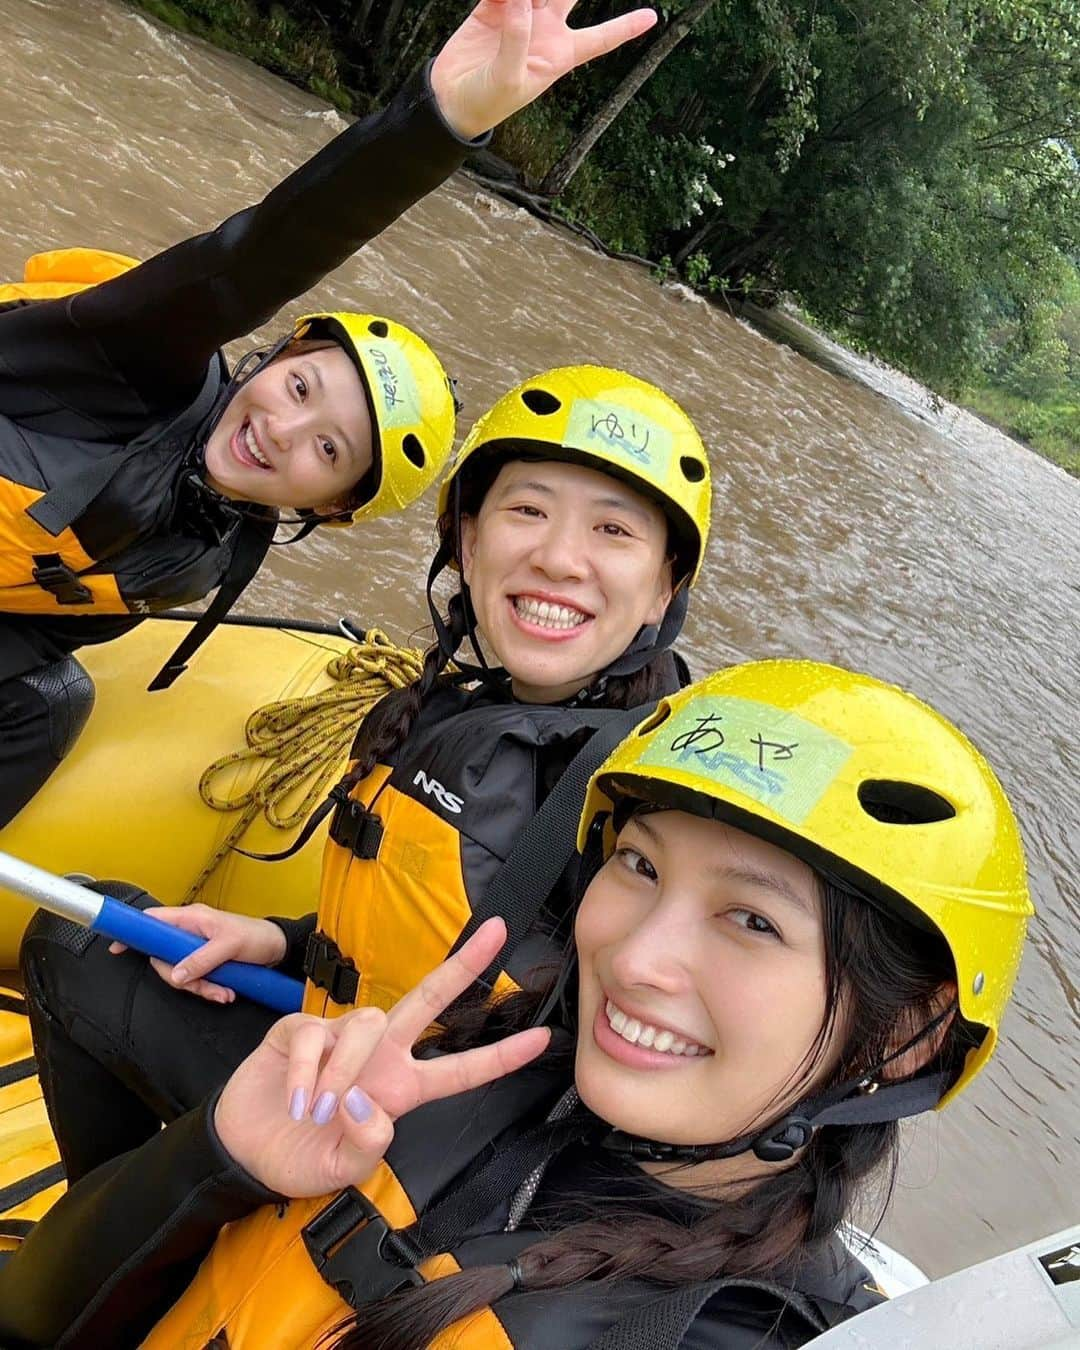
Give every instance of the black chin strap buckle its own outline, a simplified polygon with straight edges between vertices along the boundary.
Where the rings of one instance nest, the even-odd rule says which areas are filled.
[[[803,1116],[789,1116],[780,1122],[767,1133],[757,1137],[753,1144],[753,1152],[761,1160],[767,1162],[783,1162],[789,1160],[812,1140],[814,1131],[812,1123]]]
[[[630,1135],[618,1130],[613,1130],[602,1139],[602,1146],[605,1150],[625,1159],[637,1162],[668,1162],[683,1161],[683,1155],[686,1151],[683,1147]]]
[[[323,1280],[336,1290],[351,1307],[357,1308],[407,1287],[423,1285],[424,1280],[416,1268],[425,1257],[405,1233],[391,1228],[383,1216],[367,1197],[351,1186],[339,1194],[303,1228],[302,1237],[308,1254]]]

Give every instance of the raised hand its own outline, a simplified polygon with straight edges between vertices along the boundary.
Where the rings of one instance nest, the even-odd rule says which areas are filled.
[[[216,1106],[215,1126],[225,1148],[248,1172],[270,1189],[292,1198],[322,1195],[365,1180],[383,1156],[393,1138],[393,1121],[421,1104],[474,1088],[519,1069],[546,1049],[550,1034],[544,1027],[522,1031],[486,1047],[418,1060],[411,1053],[418,1038],[490,963],[506,939],[505,923],[497,918],[487,921],[462,948],[423,980],[387,1014],[369,1007],[329,1020],[297,1013],[277,1021],[259,1046],[231,1076]]]
[[[608,22],[580,29],[571,29],[566,21],[577,0],[482,0],[440,51],[432,68],[431,81],[441,112],[459,134],[473,139],[524,107],[571,70],[613,50],[655,25],[657,14],[650,8],[635,9]]]
[[[207,939],[203,946],[174,967],[158,959],[151,959],[151,965],[165,982],[212,1002],[229,1003],[235,1000],[236,992],[203,977],[230,959],[270,966],[282,960],[286,952],[286,939],[282,929],[268,920],[222,911],[203,904],[178,907],[156,907],[145,911],[157,919]],[[114,955],[127,950],[123,943],[113,942],[108,949]]]

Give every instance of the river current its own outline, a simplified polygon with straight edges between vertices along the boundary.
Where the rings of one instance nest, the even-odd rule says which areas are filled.
[[[936,408],[919,385],[827,344],[830,368],[809,361],[677,286],[661,287],[642,270],[607,259],[458,176],[286,313],[349,307],[391,312],[427,335],[459,382],[466,405],[461,429],[511,383],[548,366],[586,360],[620,365],[660,384],[690,412],[710,449],[715,485],[713,537],[682,645],[695,675],[740,658],[793,655],[848,664],[902,683],[959,723],[994,763],[1021,817],[1038,911],[999,1055],[957,1105],[908,1129],[899,1186],[882,1234],[933,1274],[944,1273],[1080,1219],[1080,715],[1080,483],[957,408]],[[31,251],[81,242],[144,256],[247,205],[345,125],[336,112],[264,71],[162,27],[112,0],[0,0],[0,190],[4,201],[0,278],[16,278]],[[431,497],[400,518],[354,531],[324,531],[296,549],[278,551],[243,599],[246,611],[322,618],[346,613],[404,640],[421,636],[423,561],[431,552]]]

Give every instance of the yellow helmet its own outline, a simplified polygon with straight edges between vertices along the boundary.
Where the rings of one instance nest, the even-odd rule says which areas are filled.
[[[339,343],[355,363],[366,391],[373,424],[376,485],[372,494],[335,523],[348,524],[400,511],[420,497],[441,471],[454,442],[456,405],[451,384],[437,356],[419,335],[392,319],[373,314],[345,312],[307,314],[298,321],[291,338],[327,335]]]
[[[711,505],[711,479],[707,452],[692,421],[672,399],[655,386],[616,369],[585,365],[555,369],[527,380],[503,396],[472,428],[440,489],[439,516],[444,517],[450,504],[451,486],[473,460],[519,453],[581,463],[622,479],[658,503],[669,520],[678,541],[679,580],[686,578],[692,586],[699,572],[708,537]]]
[[[593,821],[620,797],[646,800],[715,817],[775,843],[813,866],[846,880],[877,903],[924,927],[927,921],[945,938],[955,962],[960,1013],[987,1033],[939,1104],[944,1105],[968,1085],[991,1056],[1018,968],[1031,905],[1019,829],[1005,793],[985,759],[953,725],[915,697],[875,678],[808,661],[776,660],[731,667],[669,697],[611,754],[589,783],[579,829],[579,848],[583,849]]]

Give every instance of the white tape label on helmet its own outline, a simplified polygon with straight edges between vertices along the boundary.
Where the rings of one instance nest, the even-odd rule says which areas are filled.
[[[374,396],[380,408],[379,421],[383,428],[413,427],[421,421],[420,398],[415,379],[407,355],[397,342],[388,338],[358,344],[374,377]]]
[[[740,697],[696,697],[651,733],[651,743],[641,754],[639,764],[681,771],[735,790],[759,802],[792,824],[801,824],[831,784],[853,751],[849,744],[789,711]]]
[[[621,459],[629,467],[639,472],[644,470],[657,479],[665,479],[672,452],[673,440],[671,431],[637,410],[609,400],[576,399],[571,406],[563,441],[566,446],[588,452],[599,452],[605,458]]]

